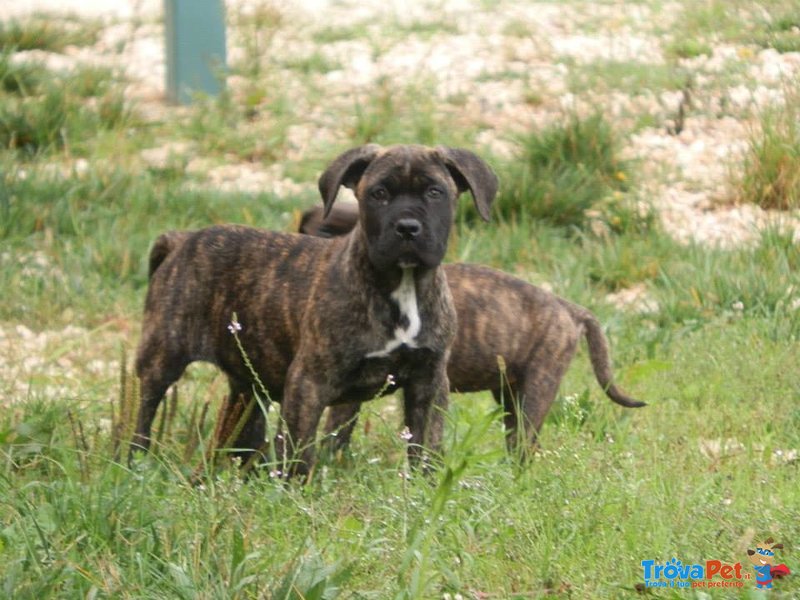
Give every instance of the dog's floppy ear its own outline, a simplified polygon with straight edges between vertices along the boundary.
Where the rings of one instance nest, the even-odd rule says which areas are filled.
[[[481,217],[486,221],[490,221],[490,208],[498,189],[498,178],[486,162],[470,151],[458,148],[438,147],[437,150],[440,154],[458,187],[459,193],[469,190],[472,195],[477,209]]]
[[[381,147],[376,144],[369,144],[346,151],[335,159],[322,174],[318,182],[318,187],[324,203],[324,210],[323,219],[327,217],[335,200],[340,186],[343,185],[351,189],[355,188],[367,167],[379,154]]]

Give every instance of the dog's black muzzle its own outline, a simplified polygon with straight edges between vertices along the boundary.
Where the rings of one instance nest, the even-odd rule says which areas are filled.
[[[423,229],[421,222],[414,218],[401,218],[395,224],[395,232],[400,239],[404,241],[413,241],[422,233]]]

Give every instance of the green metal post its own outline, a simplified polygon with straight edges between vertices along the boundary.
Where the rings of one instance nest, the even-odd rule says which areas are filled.
[[[190,102],[193,92],[202,92],[211,95],[218,95],[223,87],[226,58],[225,25],[223,0],[164,0],[166,45],[166,87],[167,97],[170,101],[186,104]]]

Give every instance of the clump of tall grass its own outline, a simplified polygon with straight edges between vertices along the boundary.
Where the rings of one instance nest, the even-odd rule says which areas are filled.
[[[800,110],[797,103],[800,99],[800,88],[788,94],[784,105],[768,109],[761,115],[760,127],[751,134],[741,169],[737,169],[733,176],[733,198],[739,202],[751,202],[767,209],[790,210],[800,208]]]
[[[26,62],[20,63],[12,60],[13,53],[8,51],[0,51],[0,92],[23,94],[28,93],[32,90],[38,88],[47,77],[47,70],[42,66],[34,63]]]
[[[0,149],[8,149],[31,154],[64,148],[73,151],[98,130],[106,130],[125,125],[131,116],[118,77],[108,68],[79,66],[64,72],[51,71],[41,64],[23,58],[19,52],[33,49],[57,52],[70,45],[91,45],[96,41],[100,25],[68,18],[57,19],[34,15],[27,20],[0,22]]]
[[[507,165],[503,172],[501,189],[496,202],[496,212],[508,219],[532,218],[555,226],[585,228],[590,218],[586,213],[604,201],[608,205],[614,205],[615,192],[623,193],[630,188],[631,167],[620,155],[619,137],[610,124],[600,113],[586,118],[571,114],[564,123],[556,123],[540,131],[533,132],[520,139],[520,151],[518,157]]]
[[[16,66],[6,59],[0,57],[0,147],[31,154],[68,147],[73,150],[98,130],[111,129],[124,125],[131,118],[131,112],[124,100],[121,86],[117,85],[111,73],[104,69],[80,68],[69,73],[56,75],[36,66]]]
[[[763,48],[770,48],[782,53],[800,51],[800,11],[795,0],[773,0],[758,4],[750,2],[723,0],[709,0],[705,2],[686,3],[677,18],[675,30],[681,32],[681,39],[673,41],[668,48],[668,53],[681,58],[690,58],[698,52],[706,55],[704,48],[712,40],[731,42],[739,44],[754,44]]]
[[[755,43],[765,48],[771,48],[781,53],[796,52],[800,51],[800,9],[792,2],[785,6],[778,6],[777,10],[773,10],[766,25],[753,36]]]
[[[100,29],[100,23],[68,17],[55,18],[51,15],[35,15],[22,19],[13,19],[6,21],[0,21],[0,51],[12,49],[17,51],[36,50],[42,50],[52,52],[59,52],[68,46],[86,46],[93,45],[97,41]]]
[[[354,110],[355,120],[347,134],[355,144],[372,143],[385,144],[403,142],[426,144],[430,145],[442,142],[443,134],[439,116],[437,117],[433,99],[424,90],[436,84],[431,80],[424,77],[399,89],[395,88],[387,78],[381,78],[367,97],[356,99]]]
[[[665,52],[668,57],[675,59],[688,59],[695,58],[702,55],[708,56],[712,56],[712,49],[710,45],[704,41],[689,37],[681,37],[674,40],[665,47]]]

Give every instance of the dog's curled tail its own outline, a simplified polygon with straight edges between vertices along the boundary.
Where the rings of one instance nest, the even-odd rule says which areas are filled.
[[[584,326],[591,362],[596,378],[609,398],[619,405],[630,408],[646,407],[646,403],[633,399],[623,392],[614,384],[608,342],[597,319],[589,312],[584,310],[579,312],[579,317]]]
[[[188,237],[188,232],[176,231],[169,231],[159,236],[154,243],[149,255],[148,270],[148,279],[152,279],[154,274],[170,253],[171,253]]]

